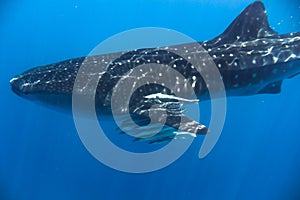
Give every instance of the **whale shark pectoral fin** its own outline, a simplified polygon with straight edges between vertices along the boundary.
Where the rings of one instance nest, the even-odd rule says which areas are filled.
[[[269,84],[259,91],[257,94],[277,94],[281,92],[281,89],[282,81],[276,81],[278,82],[274,82],[270,84]]]
[[[264,4],[260,1],[256,1],[243,10],[240,14],[228,27],[221,35],[212,40],[215,44],[221,44],[232,43],[236,41],[247,41],[270,36],[279,34],[271,28],[269,24],[267,15]]]

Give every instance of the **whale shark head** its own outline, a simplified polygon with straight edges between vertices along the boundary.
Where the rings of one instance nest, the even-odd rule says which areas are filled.
[[[71,102],[71,94],[73,89],[73,85],[76,77],[77,70],[84,58],[75,59],[62,62],[40,67],[33,68],[15,77],[10,80],[11,87],[14,93],[23,98],[39,102],[44,104],[57,106],[60,107],[70,106]]]

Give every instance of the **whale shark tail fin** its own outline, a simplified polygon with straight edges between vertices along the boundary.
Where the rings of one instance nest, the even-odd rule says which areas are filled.
[[[258,38],[266,37],[271,36],[279,34],[271,28],[269,24],[267,15],[266,10],[264,4],[260,1],[256,1],[243,10],[240,14],[229,26],[221,35],[212,40],[215,44],[219,44],[232,43],[236,41],[245,41],[254,40]]]

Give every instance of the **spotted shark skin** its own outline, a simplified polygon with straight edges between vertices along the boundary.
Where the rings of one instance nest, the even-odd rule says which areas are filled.
[[[150,48],[140,49],[124,52],[115,60],[111,60],[115,54],[108,54],[77,58],[31,69],[13,78],[10,82],[13,91],[20,96],[29,99],[60,107],[71,107],[73,86],[80,66],[87,65],[92,67],[105,66],[105,70],[101,74],[101,78],[96,89],[96,106],[98,111],[109,110],[111,103],[111,96],[112,90],[119,80],[130,70],[143,64],[152,63],[164,64],[181,73],[189,82],[200,100],[205,100],[209,99],[208,87],[203,78],[188,61],[179,56],[184,54],[186,58],[199,56],[196,46],[200,44],[209,54],[218,68],[226,90],[226,96],[245,96],[259,94],[273,94],[280,93],[282,81],[295,76],[300,73],[300,32],[284,34],[279,34],[270,28],[265,8],[262,2],[256,1],[248,6],[231,24],[223,33],[214,39],[202,42],[185,44],[160,48]],[[160,106],[166,109],[170,115],[166,116],[166,129],[152,141],[164,141],[173,138],[174,134],[179,127],[180,122],[186,124],[181,131],[196,134],[205,134],[209,131],[205,126],[183,115],[182,101],[171,97],[160,99]],[[162,86],[150,83],[134,93],[129,108],[137,123],[143,125],[147,124],[149,109],[156,104],[155,99],[145,99],[147,95],[158,94],[173,95],[172,91]],[[156,121],[161,122],[159,116]],[[200,66],[202,61],[198,61]],[[89,81],[89,75],[86,80]]]

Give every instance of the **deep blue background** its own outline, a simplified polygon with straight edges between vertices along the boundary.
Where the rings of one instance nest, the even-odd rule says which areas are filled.
[[[300,199],[300,105],[300,77],[285,81],[283,85],[281,94],[233,98],[228,99],[228,109],[225,127],[220,139],[213,151],[204,160],[199,160],[197,156],[201,142],[198,138],[186,153],[176,162],[162,170],[146,174],[129,174],[116,171],[101,164],[90,155],[80,141],[73,123],[71,116],[51,110],[20,98],[11,92],[9,84],[10,78],[32,67],[59,61],[69,58],[85,55],[100,42],[113,34],[133,28],[149,26],[170,28],[188,35],[200,41],[212,38],[221,33],[238,14],[252,1],[248,0],[228,0],[224,1],[208,0],[131,0],[127,1],[103,0],[92,1],[74,0],[57,1],[51,0],[36,1],[32,0],[2,0],[0,4],[0,77],[1,114],[0,165],[0,199],[32,200],[39,199],[196,199]],[[281,33],[287,32],[300,31],[300,2],[296,0],[264,0],[269,16],[273,28]]]

